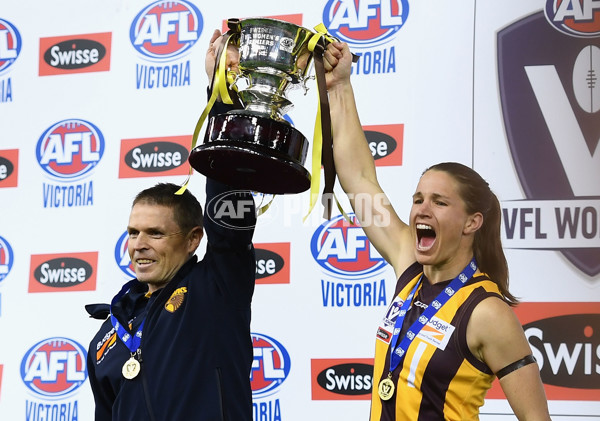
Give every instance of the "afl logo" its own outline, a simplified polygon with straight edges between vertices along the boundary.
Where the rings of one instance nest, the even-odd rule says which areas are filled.
[[[576,1],[558,0],[547,0],[544,11],[548,22],[553,25],[556,29],[568,35],[589,38],[600,36],[600,4],[594,0],[580,0]]]
[[[19,55],[22,48],[21,37],[17,29],[8,21],[0,19],[0,74],[13,64]]]
[[[72,119],[61,121],[50,127],[39,139],[36,148],[36,155],[39,165],[50,175],[68,181],[76,180],[92,170],[99,162],[104,152],[104,138],[99,129],[91,123],[83,120]]]
[[[355,225],[350,224],[340,215],[322,224],[313,235],[311,242],[311,251],[314,259],[321,267],[336,277],[361,279],[369,276],[383,269],[386,264],[385,260],[378,254],[367,238],[354,215],[350,213],[349,217],[354,220]]]
[[[114,254],[115,260],[117,264],[123,273],[129,277],[136,278],[136,275],[134,271],[128,251],[128,240],[129,236],[126,230],[119,238],[115,247]]]
[[[130,40],[134,48],[145,57],[153,61],[171,61],[187,53],[199,38],[202,31],[203,22],[201,12],[192,4],[183,0],[166,2],[161,0],[153,3],[142,10],[135,18],[130,29]]]
[[[359,0],[355,1],[335,0],[328,0],[323,12],[323,21],[329,32],[334,36],[347,43],[352,47],[373,47],[388,42],[402,27],[405,23],[409,12],[408,0],[386,0],[374,1]]]
[[[253,398],[261,398],[274,394],[288,376],[290,371],[290,358],[288,352],[279,342],[272,338],[262,334],[252,333],[252,340],[254,352],[254,358],[250,375],[252,392]]]
[[[13,263],[13,253],[12,249],[10,245],[4,238],[0,236],[0,281],[3,281],[9,273],[12,267]]]
[[[54,337],[42,341],[36,344],[27,351],[21,363],[21,377],[26,386],[34,393],[46,398],[61,398],[74,392],[83,384],[87,377],[86,360],[87,354],[85,348],[78,343],[70,339],[59,337]]]

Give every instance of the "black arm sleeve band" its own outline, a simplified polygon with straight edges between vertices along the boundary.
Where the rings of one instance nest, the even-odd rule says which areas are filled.
[[[532,363],[536,363],[536,359],[531,354],[525,357],[508,365],[500,370],[496,374],[497,378],[500,379],[508,374],[521,368]]]

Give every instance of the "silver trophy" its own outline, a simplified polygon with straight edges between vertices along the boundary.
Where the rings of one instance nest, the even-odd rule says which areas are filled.
[[[191,166],[202,174],[237,188],[242,188],[270,194],[299,193],[310,188],[310,175],[303,165],[308,151],[308,142],[302,134],[283,118],[285,114],[294,106],[286,96],[291,89],[302,86],[306,89],[307,74],[314,54],[308,49],[309,41],[315,33],[297,25],[279,20],[262,18],[253,18],[239,21],[234,31],[239,31],[239,37],[236,37],[240,55],[240,75],[235,83],[243,109],[238,109],[214,116],[209,121],[203,142],[191,151],[189,159]]]

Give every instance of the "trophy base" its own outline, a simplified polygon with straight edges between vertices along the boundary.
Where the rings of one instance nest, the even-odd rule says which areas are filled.
[[[308,142],[302,134],[288,123],[242,112],[232,112],[211,117],[203,144],[196,147],[190,152],[189,163],[194,169],[206,176],[236,188],[250,190],[268,194],[287,194],[303,192],[310,187],[310,174],[302,165],[306,157]]]

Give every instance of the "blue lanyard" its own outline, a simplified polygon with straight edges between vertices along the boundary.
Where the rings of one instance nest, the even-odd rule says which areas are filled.
[[[117,335],[132,353],[135,353],[138,349],[140,345],[142,336],[142,331],[145,320],[143,320],[136,332],[132,334],[127,327],[122,325],[113,314],[113,307],[129,290],[137,281],[133,280],[124,285],[120,292],[112,299],[110,309],[110,316],[111,322],[117,333]]]
[[[412,325],[406,333],[400,344],[396,347],[400,333],[406,314],[412,303],[413,298],[417,291],[422,281],[422,275],[402,305],[396,320],[390,348],[390,373],[396,369],[402,360],[409,346],[421,330],[445,303],[473,276],[477,269],[474,257],[470,262],[457,277],[453,279],[447,287],[442,291],[438,295],[430,305],[426,308],[422,314]]]

